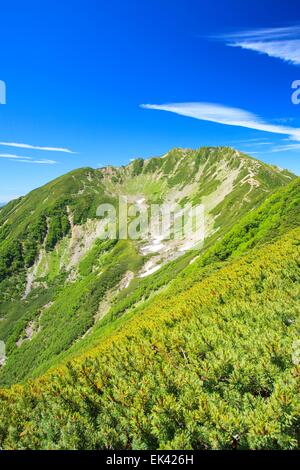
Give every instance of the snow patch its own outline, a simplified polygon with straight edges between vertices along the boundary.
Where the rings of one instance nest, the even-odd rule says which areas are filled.
[[[140,278],[143,278],[148,276],[151,274],[152,274],[160,269],[162,265],[160,264],[156,264],[154,259],[152,259],[147,262],[147,264],[146,262],[142,270],[139,275]]]

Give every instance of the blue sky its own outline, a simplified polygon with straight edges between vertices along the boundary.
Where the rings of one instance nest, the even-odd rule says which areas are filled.
[[[241,1],[231,0],[153,0],[149,1],[127,0],[112,0],[19,1],[1,3],[0,56],[0,80],[5,81],[7,103],[0,106],[0,202],[20,195],[72,169],[80,167],[127,164],[132,158],[160,155],[173,147],[198,147],[204,145],[232,145],[260,159],[300,173],[300,106],[292,103],[292,82],[300,79],[300,15],[299,2],[290,0]]]

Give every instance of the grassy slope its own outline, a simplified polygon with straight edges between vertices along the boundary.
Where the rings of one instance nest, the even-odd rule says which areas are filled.
[[[106,194],[102,182],[102,175],[94,170],[88,168],[73,171],[33,191],[26,196],[9,203],[0,211],[0,301],[13,297],[17,298],[21,294],[24,287],[24,269],[32,266],[43,243],[49,251],[53,249],[57,242],[69,233],[70,227],[67,211],[68,205],[74,216],[74,223],[83,223],[89,217],[94,216],[97,206],[103,202],[111,202],[112,198]],[[80,196],[84,193],[84,197]]]
[[[299,367],[292,363],[293,342],[298,339],[300,325],[299,308],[299,251],[300,241],[299,224],[299,178],[238,224],[222,241],[187,268],[170,286],[168,290],[127,317],[123,317],[121,327],[102,337],[100,345],[75,360],[69,365],[22,387],[16,386],[9,391],[3,391],[1,401],[3,420],[0,432],[3,448],[253,448],[298,448],[300,443]],[[91,341],[86,345],[90,348],[95,344]]]
[[[77,355],[97,345],[108,335],[112,334],[115,330],[123,328],[125,323],[138,312],[142,312],[145,307],[154,301],[156,291],[159,298],[171,298],[197,282],[201,281],[207,275],[221,268],[224,262],[237,257],[255,247],[277,239],[285,233],[292,229],[300,226],[300,177],[287,186],[268,198],[263,205],[251,213],[247,215],[226,234],[221,241],[215,244],[201,255],[190,265],[191,257],[198,253],[190,253],[170,263],[156,273],[144,279],[137,279],[135,283],[120,293],[107,315],[97,324],[89,336],[52,361],[52,365],[56,365],[60,361]],[[161,293],[161,288],[170,283],[167,291]]]
[[[299,254],[300,234],[298,228],[273,244],[254,250],[248,255],[234,261],[172,298],[161,298],[132,319],[121,331],[105,341],[85,359],[80,359],[48,377],[1,394],[2,418],[0,434],[3,448],[209,448],[297,448],[299,444],[299,367],[292,364],[292,344],[298,337],[299,325]]]
[[[67,208],[71,211],[75,224],[82,224],[89,218],[95,218],[98,205],[103,202],[114,202],[117,194],[144,194],[149,201],[162,201],[172,191],[178,192],[178,198],[180,203],[180,192],[193,183],[195,187],[189,197],[183,198],[185,203],[189,198],[194,202],[208,201],[209,197],[218,197],[215,190],[230,172],[237,172],[234,191],[213,209],[210,217],[216,217],[216,228],[226,229],[241,215],[261,203],[265,194],[287,183],[293,176],[241,154],[237,154],[232,148],[205,148],[194,151],[171,150],[164,158],[155,158],[147,161],[137,160],[126,167],[97,170],[86,168],[73,171],[15,201],[10,202],[0,212],[0,292],[2,297],[19,294],[25,279],[19,274],[33,264],[38,255],[40,247],[44,243],[48,250],[53,249],[58,241],[67,235],[70,230]],[[248,183],[242,182],[250,172],[254,173],[259,187],[254,188]],[[196,183],[198,175],[201,179]]]
[[[50,288],[45,292],[36,289],[26,301],[5,302],[0,307],[0,313],[4,318],[0,324],[0,337],[7,343],[8,361],[0,373],[0,384],[5,386],[45,373],[49,367],[55,366],[68,357],[88,348],[119,327],[133,314],[132,309],[138,305],[143,309],[143,302],[148,299],[165,286],[188,265],[195,253],[189,253],[164,267],[160,271],[145,279],[135,279],[130,286],[115,297],[109,313],[96,326],[90,335],[82,341],[78,341],[93,325],[98,306],[108,289],[115,287],[127,270],[136,271],[142,261],[131,244],[121,244],[122,262],[111,247],[103,252],[101,242],[93,248],[82,261],[79,267],[79,279],[74,283],[65,285],[66,273],[58,274],[57,252],[53,251],[50,259],[56,255],[51,271],[45,280]],[[160,194],[179,184],[184,187],[197,173],[200,167],[205,176],[193,196],[196,202],[210,194],[212,182],[216,180],[216,171],[225,164],[232,171],[240,164],[240,160],[232,149],[217,149],[209,148],[196,151],[189,151],[183,155],[182,151],[175,149],[162,159],[152,159],[136,167],[134,163],[129,167],[103,172],[87,169],[75,171],[34,192],[21,201],[22,207],[18,210],[18,202],[12,203],[12,208],[6,208],[9,222],[20,233],[23,222],[24,213],[31,214],[33,208],[37,203],[37,198],[45,202],[38,205],[38,214],[33,213],[32,217],[39,217],[39,213],[45,211],[43,204],[47,206],[46,214],[50,212],[49,204],[55,206],[63,201],[71,207],[75,222],[83,222],[94,213],[90,206],[91,198],[93,207],[113,191],[138,194],[140,190],[153,195],[152,183],[159,186]],[[217,231],[207,240],[205,250],[211,245],[227,230],[231,227],[235,219],[256,206],[265,196],[265,192],[286,183],[287,177],[283,174],[262,163],[244,156],[244,168],[239,175],[235,190],[216,206],[215,211],[218,216],[216,224]],[[247,184],[238,185],[253,165],[259,165],[258,177],[261,187],[251,190]],[[19,349],[15,343],[24,336],[24,332],[29,322],[34,322],[37,332],[31,341],[25,341]],[[249,202],[241,204],[247,193]],[[84,199],[79,193],[84,190]],[[46,198],[50,191],[51,198]],[[125,319],[120,318],[126,313]]]
[[[42,363],[45,370],[61,351],[65,351],[94,324],[94,318],[101,300],[107,291],[117,285],[128,269],[134,272],[141,266],[141,259],[132,243],[125,241],[120,241],[112,248],[110,243],[105,242],[99,243],[97,253],[93,252],[99,266],[98,270],[92,270],[85,258],[78,268],[82,275],[77,280],[62,287],[58,286],[45,290],[34,292],[25,305],[25,312],[21,305],[25,303],[15,302],[14,307],[1,323],[0,328],[1,336],[6,343],[8,358],[6,365],[1,371],[1,384],[6,385],[24,380],[38,369]],[[38,331],[31,341],[24,342],[19,349],[16,344],[29,321],[36,321]],[[53,303],[43,308],[52,299]]]

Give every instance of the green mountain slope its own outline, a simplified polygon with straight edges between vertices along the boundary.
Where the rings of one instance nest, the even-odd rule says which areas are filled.
[[[148,202],[204,203],[205,209],[206,237],[203,252],[219,239],[244,215],[253,210],[275,189],[286,185],[294,176],[227,148],[205,148],[196,151],[175,149],[163,157],[145,161],[137,159],[127,167],[77,170],[56,180],[20,199],[10,203],[0,211],[0,294],[0,337],[6,344],[7,359],[5,366],[0,369],[0,384],[7,385],[44,373],[50,367],[58,364],[64,356],[80,350],[100,336],[116,327],[115,322],[136,305],[154,296],[188,265],[198,253],[193,250],[185,253],[165,243],[165,255],[154,253],[144,254],[141,244],[131,241],[102,241],[97,238],[101,222],[96,216],[96,209],[101,202],[117,202],[119,195],[125,195],[134,200],[143,198]],[[147,271],[149,263],[156,271],[151,274],[153,268]]]
[[[289,229],[275,241],[256,246],[243,255],[202,268],[195,262],[189,267],[197,275],[198,281],[189,283],[194,279],[191,272],[186,276],[184,290],[181,283],[176,283],[129,319],[120,329],[103,339],[98,346],[66,366],[22,387],[18,386],[1,393],[2,421],[0,434],[3,448],[49,448],[88,449],[103,448],[220,449],[224,448],[279,449],[299,448],[300,440],[299,364],[293,361],[293,349],[299,338],[300,228]]]
[[[9,448],[299,448],[299,367],[293,360],[293,351],[299,335],[299,225],[300,179],[289,173],[270,166],[228,148],[204,148],[196,151],[175,149],[163,157],[146,160],[137,159],[126,167],[76,170],[0,209],[0,339],[5,341],[7,358],[0,368],[0,383],[3,388],[22,383],[0,391],[0,405],[3,418],[0,427],[0,447]],[[152,242],[128,240],[100,240],[99,235],[102,221],[95,215],[98,205],[104,202],[117,203],[120,195],[126,195],[131,202],[203,203],[206,233],[203,247],[193,250],[163,239],[159,252],[146,250]]]
[[[81,353],[87,351],[101,342],[102,338],[119,329],[123,328],[125,322],[149,305],[153,304],[154,298],[153,291],[157,292],[158,301],[161,297],[172,299],[180,292],[184,291],[213,272],[223,267],[224,263],[239,257],[244,253],[256,247],[276,240],[291,230],[300,226],[300,178],[297,179],[271,196],[258,208],[242,218],[221,240],[207,250],[203,249],[203,254],[197,255],[191,259],[184,256],[170,263],[153,275],[145,279],[140,279],[132,286],[119,293],[110,309],[104,318],[96,324],[91,333],[60,356],[60,360],[64,361]],[[169,279],[168,290],[161,291],[160,287],[166,283],[166,279]]]
[[[204,148],[196,151],[175,149],[162,158],[153,158],[147,161],[137,160],[126,167],[116,168],[110,167],[98,170],[89,168],[77,170],[63,176],[19,199],[9,203],[0,212],[0,268],[1,296],[5,292],[7,279],[13,277],[13,293],[19,292],[16,287],[22,290],[24,286],[24,269],[31,267],[37,259],[42,249],[50,253],[61,240],[71,233],[72,225],[83,225],[90,219],[96,219],[96,210],[99,204],[106,202],[115,203],[118,195],[126,195],[135,198],[143,196],[147,202],[176,202],[180,204],[189,202],[205,204],[207,218],[206,223],[208,232],[223,230],[234,223],[237,217],[261,203],[266,194],[289,182],[293,175],[262,163],[229,148]],[[85,231],[93,231],[94,227],[85,227]]]

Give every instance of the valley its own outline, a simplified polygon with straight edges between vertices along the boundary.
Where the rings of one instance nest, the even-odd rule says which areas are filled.
[[[292,363],[291,352],[299,333],[299,212],[300,193],[299,178],[287,171],[264,163],[228,147],[205,147],[198,149],[173,149],[164,156],[135,160],[127,166],[78,169],[57,179],[0,209],[0,338],[6,345],[6,361],[0,368],[0,406],[3,419],[0,428],[0,443],[3,448],[133,449],[170,448],[296,448],[299,444],[299,365]],[[96,215],[100,204],[111,204],[118,208],[119,196],[125,196],[139,207],[165,203],[170,205],[203,204],[205,236],[200,246],[191,236],[185,243],[163,237],[141,240],[100,238],[105,222]]]

